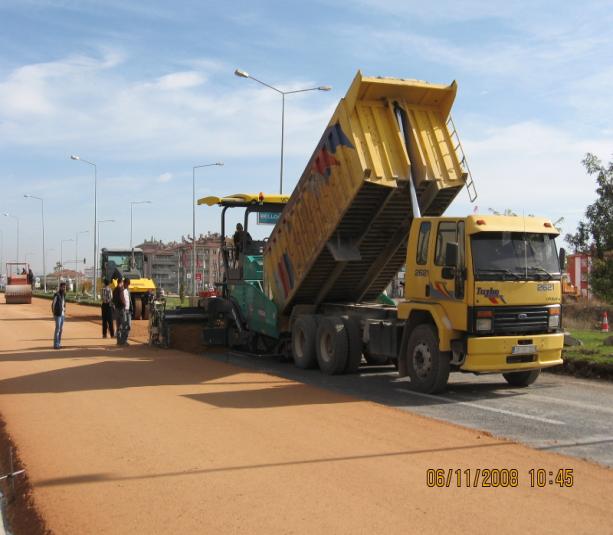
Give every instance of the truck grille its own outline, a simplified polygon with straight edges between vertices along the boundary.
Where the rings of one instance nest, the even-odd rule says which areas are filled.
[[[519,335],[551,332],[548,326],[549,322],[549,306],[534,306],[502,307],[498,307],[474,307],[469,314],[469,330],[473,333],[484,336],[501,335],[511,335],[515,334]],[[491,311],[493,315],[492,318],[492,330],[487,332],[476,332],[476,325],[477,313],[483,311]]]
[[[548,311],[547,307],[541,306],[535,307],[497,307],[492,309],[494,314],[493,319],[493,328],[494,334],[517,334],[541,332],[548,332]]]

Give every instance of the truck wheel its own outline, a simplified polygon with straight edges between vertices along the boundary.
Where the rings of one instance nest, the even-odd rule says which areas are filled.
[[[358,371],[362,358],[362,340],[358,324],[353,320],[349,318],[343,318],[342,320],[347,332],[348,342],[348,351],[347,358],[344,370],[344,373],[355,373]]]
[[[149,320],[150,316],[150,305],[148,304],[144,306],[142,313],[142,318],[145,320]]]
[[[429,393],[440,393],[445,389],[450,371],[450,359],[448,354],[440,351],[438,337],[434,326],[427,324],[417,325],[411,334],[408,343],[406,356],[408,374],[410,378],[410,388],[418,392]]]
[[[317,360],[321,371],[326,374],[330,375],[342,373],[345,369],[348,356],[348,335],[343,320],[339,317],[325,316],[320,319],[317,331],[317,342],[316,346]]]
[[[314,315],[300,315],[294,324],[291,335],[291,347],[294,363],[296,367],[304,369],[314,368],[317,362],[316,349],[317,322]]]
[[[537,370],[518,372],[503,373],[503,376],[509,385],[516,387],[526,387],[534,383],[539,376],[541,370],[537,368]]]
[[[136,320],[140,320],[142,316],[142,301],[140,298],[136,298],[135,300],[134,298],[134,319]]]

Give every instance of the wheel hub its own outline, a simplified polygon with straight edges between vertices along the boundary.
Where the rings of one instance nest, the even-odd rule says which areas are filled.
[[[413,361],[413,367],[418,377],[425,378],[429,375],[432,369],[432,355],[430,349],[427,344],[421,342],[415,346],[412,357]]]

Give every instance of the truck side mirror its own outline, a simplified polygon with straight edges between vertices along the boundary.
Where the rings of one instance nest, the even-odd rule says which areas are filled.
[[[560,248],[559,255],[559,260],[560,272],[564,272],[566,263],[566,251],[564,248]]]

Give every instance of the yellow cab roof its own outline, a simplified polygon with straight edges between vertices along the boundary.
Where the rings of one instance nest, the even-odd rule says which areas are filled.
[[[524,216],[480,215],[477,214],[466,217],[466,226],[468,234],[473,234],[481,232],[499,232],[503,231],[516,232],[539,233],[554,235],[559,235],[559,230],[555,228],[553,224],[549,219],[540,217]]]
[[[237,206],[235,207],[247,206],[255,204],[286,204],[289,199],[289,195],[275,194],[267,194],[261,193],[257,194],[249,193],[247,194],[241,193],[232,194],[225,197],[209,196],[198,199],[197,204],[211,206],[217,205],[222,206]]]

